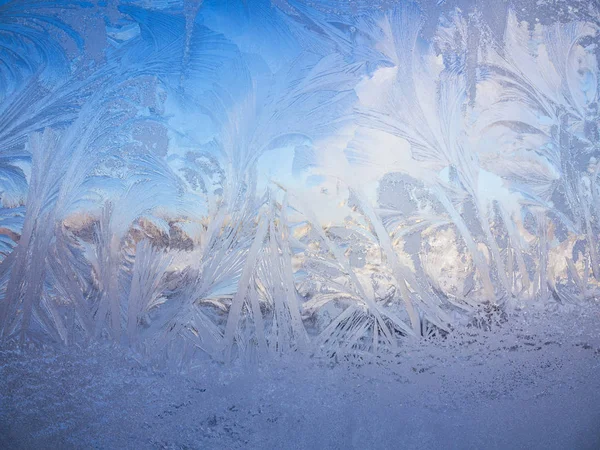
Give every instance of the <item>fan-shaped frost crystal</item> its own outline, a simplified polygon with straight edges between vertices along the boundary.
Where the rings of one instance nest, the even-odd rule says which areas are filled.
[[[551,307],[590,301],[600,293],[599,8],[596,2],[537,2],[536,6],[447,1],[351,2],[286,0],[122,1],[109,2],[4,0],[0,6],[0,341],[68,346],[93,340],[111,340],[149,359],[179,366],[205,358],[254,360],[277,354],[322,354],[337,357],[393,353],[409,339],[443,336],[468,323],[476,325],[535,303]]]

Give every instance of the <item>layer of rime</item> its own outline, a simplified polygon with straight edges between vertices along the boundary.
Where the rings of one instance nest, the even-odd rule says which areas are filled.
[[[88,1],[4,0],[0,4],[0,337],[4,344],[72,346],[93,341],[112,341],[151,361],[183,367],[206,358],[253,361],[277,354],[329,355],[338,358],[394,354],[409,341],[444,336],[470,324],[485,327],[536,304],[555,310],[596,300],[600,292],[599,3],[583,1],[493,2],[423,0],[419,3],[321,0]]]

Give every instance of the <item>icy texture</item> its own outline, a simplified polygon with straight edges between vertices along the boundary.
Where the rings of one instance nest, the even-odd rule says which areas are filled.
[[[538,303],[552,309],[597,299],[600,289],[599,25],[600,7],[594,2],[498,2],[481,8],[475,1],[349,2],[288,0],[122,1],[108,2],[9,0],[0,2],[0,332],[2,342],[72,344],[109,339],[161,363],[184,366],[204,358],[257,360],[272,354],[364,355],[393,353],[409,338],[441,336],[467,323],[487,323],[491,317]]]
[[[406,343],[401,352],[400,363],[377,358],[362,364],[324,364],[322,360],[274,361],[257,368],[206,362],[184,374],[148,370],[121,350],[97,345],[68,352],[0,350],[0,447],[5,448],[191,449],[388,449],[392,448],[423,449],[594,449],[599,448],[600,380],[597,375],[600,358],[600,326],[598,305],[587,305],[568,313],[530,312],[513,317],[509,323],[487,330],[472,328],[455,332],[447,340]]]

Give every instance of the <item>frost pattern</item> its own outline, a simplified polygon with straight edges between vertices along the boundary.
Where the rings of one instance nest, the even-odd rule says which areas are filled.
[[[377,4],[371,2],[237,1],[135,1],[107,2],[8,0],[0,3],[0,333],[2,341],[67,345],[108,338],[152,359],[179,366],[207,357],[223,360],[264,358],[270,354],[358,355],[393,351],[407,338],[441,336],[464,324],[486,322],[537,301],[552,309],[592,299],[600,293],[599,80],[598,32],[600,12],[595,3],[564,11],[549,1],[534,10],[500,5],[459,9],[453,2]]]

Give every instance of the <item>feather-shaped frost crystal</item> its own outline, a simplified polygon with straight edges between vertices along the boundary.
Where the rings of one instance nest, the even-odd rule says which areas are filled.
[[[0,3],[0,340],[5,343],[69,346],[94,341],[112,341],[151,361],[185,369],[205,359],[250,361],[291,354],[359,357],[394,354],[408,341],[441,337],[494,311],[503,316],[534,304],[550,308],[594,300],[600,291],[600,186],[598,6],[558,10],[541,5],[538,10],[507,5],[457,7],[455,2],[334,2],[275,1],[61,2],[8,0]]]

